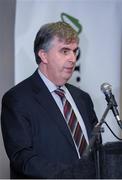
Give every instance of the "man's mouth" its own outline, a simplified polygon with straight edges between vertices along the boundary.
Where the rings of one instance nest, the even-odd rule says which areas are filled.
[[[65,67],[65,70],[68,72],[72,72],[74,70],[74,66],[72,67]]]

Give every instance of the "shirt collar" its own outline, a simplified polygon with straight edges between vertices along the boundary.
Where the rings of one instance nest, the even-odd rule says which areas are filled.
[[[51,93],[53,92],[58,88],[60,87],[56,86],[53,82],[52,84],[52,81],[49,80],[40,70],[39,68],[38,71],[38,72],[40,76],[49,90]],[[65,85],[64,85],[59,88],[64,89],[62,90],[66,91],[66,89]]]

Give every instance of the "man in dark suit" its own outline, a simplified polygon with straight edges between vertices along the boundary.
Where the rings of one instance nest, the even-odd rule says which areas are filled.
[[[79,134],[79,138],[81,143],[84,136],[84,143],[82,143],[82,147],[89,144],[89,140],[91,137],[93,128],[97,123],[97,118],[93,108],[93,104],[89,95],[85,92],[67,83],[72,74],[73,73],[77,57],[79,39],[76,31],[68,24],[64,22],[57,22],[55,23],[50,23],[42,26],[37,34],[34,44],[34,49],[37,65],[38,63],[38,68],[32,76],[15,86],[4,95],[2,102],[2,106],[1,123],[4,142],[7,154],[10,160],[11,174],[11,178],[95,178],[95,165],[94,156],[91,155],[87,157],[82,156],[76,142],[75,141],[72,133],[66,121],[65,112],[64,114],[62,101],[59,95],[55,93],[56,89],[61,89],[65,94],[66,99],[68,99],[71,105],[79,126],[82,130],[82,139]]]

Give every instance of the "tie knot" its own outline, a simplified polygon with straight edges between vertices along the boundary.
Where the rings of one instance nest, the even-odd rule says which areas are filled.
[[[65,96],[65,91],[62,89],[56,89],[55,92],[62,100]]]

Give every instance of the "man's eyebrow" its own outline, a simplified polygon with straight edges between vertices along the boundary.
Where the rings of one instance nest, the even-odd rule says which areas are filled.
[[[61,49],[66,50],[71,50],[71,49],[66,47],[62,47]]]
[[[70,48],[64,47],[62,47],[62,50],[72,50],[74,52],[75,52],[80,48],[78,47],[73,50]]]

